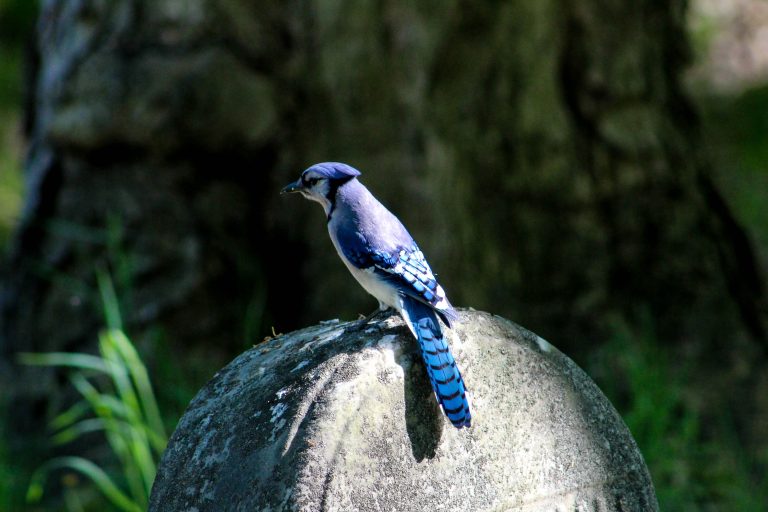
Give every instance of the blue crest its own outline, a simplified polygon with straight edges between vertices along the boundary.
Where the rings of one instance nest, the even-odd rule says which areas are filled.
[[[311,171],[330,180],[347,180],[359,176],[361,173],[354,168],[346,164],[337,162],[325,162],[313,165],[305,170],[302,175]]]

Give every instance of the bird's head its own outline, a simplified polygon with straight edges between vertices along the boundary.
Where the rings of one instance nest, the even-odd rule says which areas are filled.
[[[281,193],[299,192],[306,198],[322,204],[328,214],[334,202],[336,192],[341,185],[359,176],[360,172],[347,164],[335,162],[325,162],[316,164],[304,170],[298,180],[289,184],[282,189]]]

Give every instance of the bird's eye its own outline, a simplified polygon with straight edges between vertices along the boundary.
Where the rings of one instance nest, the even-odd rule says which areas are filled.
[[[319,180],[319,178],[310,178],[306,180],[306,184],[310,187],[314,187],[317,183]]]

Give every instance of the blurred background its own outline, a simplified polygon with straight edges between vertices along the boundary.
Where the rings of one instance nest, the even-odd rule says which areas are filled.
[[[279,190],[313,162],[341,160],[362,170],[362,181],[403,220],[428,257],[454,304],[501,314],[546,338],[582,366],[609,396],[629,426],[649,465],[662,510],[765,510],[768,506],[768,315],[764,273],[768,262],[768,2],[761,0],[420,1],[78,0],[0,0],[0,387],[0,510],[142,510],[162,443],[197,390],[231,358],[268,337],[331,318],[353,319],[377,305],[351,279],[330,245],[320,208],[304,200],[278,197]],[[114,369],[122,364],[136,385],[136,399]],[[154,394],[142,381],[145,366]]]

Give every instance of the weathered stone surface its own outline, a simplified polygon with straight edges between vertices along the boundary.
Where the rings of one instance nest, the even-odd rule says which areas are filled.
[[[190,404],[164,454],[152,493],[150,511],[315,510],[508,510],[651,511],[658,508],[649,474],[633,439],[616,411],[583,371],[543,339],[499,317],[480,312],[462,311],[460,324],[448,335],[473,398],[473,426],[468,430],[456,431],[442,416],[433,398],[414,341],[398,317],[391,317],[360,330],[357,323],[327,323],[275,338],[246,352],[218,373]]]

